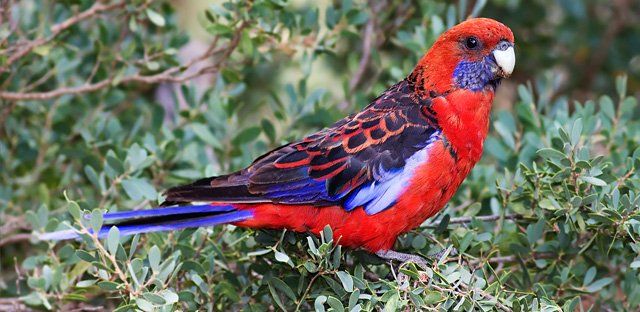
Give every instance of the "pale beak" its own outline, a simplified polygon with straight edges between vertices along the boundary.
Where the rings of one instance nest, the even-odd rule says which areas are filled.
[[[512,74],[515,64],[515,55],[514,48],[512,44],[506,41],[501,41],[498,45],[492,52],[496,62],[497,68],[495,69],[497,75],[504,78],[508,78]]]

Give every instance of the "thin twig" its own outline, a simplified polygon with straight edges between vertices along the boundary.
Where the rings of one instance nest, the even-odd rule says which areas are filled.
[[[485,263],[501,264],[515,262],[519,259],[517,255],[511,255],[509,256],[494,257],[483,259],[478,259],[470,261],[469,264],[473,266]],[[554,253],[548,253],[532,253],[531,256],[532,259],[550,259],[558,257],[558,255]]]
[[[371,58],[371,51],[373,39],[372,38],[373,36],[376,18],[372,16],[367,23],[364,30],[363,35],[362,52],[362,56],[359,62],[358,68],[350,80],[349,85],[350,91],[353,91],[359,84],[367,68]]]
[[[24,304],[20,298],[0,298],[0,311],[35,311]]]
[[[25,241],[28,241],[32,236],[31,234],[27,233],[19,233],[21,234],[17,234],[6,237],[0,239],[0,247],[7,245]]]
[[[120,267],[114,255],[110,254],[104,247],[101,243],[98,237],[97,233],[91,233],[80,223],[82,230],[81,232],[84,234],[88,234],[91,238],[94,243],[95,247],[99,250],[102,255],[110,261],[114,268],[114,272],[118,277],[124,283],[125,289],[128,293],[132,294],[137,293],[127,279],[126,276]]]
[[[481,289],[478,288],[470,289],[468,285],[461,283],[459,286],[465,290],[471,292],[476,292],[480,294],[484,297],[490,300],[495,301],[496,307],[504,311],[512,311],[512,309],[508,307],[503,304],[496,298],[490,294]]]
[[[16,217],[8,215],[4,215],[3,217],[5,225],[0,226],[0,236],[4,236],[18,230],[29,230],[31,229],[29,225],[25,220],[24,217]]]
[[[232,39],[225,47],[217,49],[209,49],[201,56],[192,60],[184,65],[171,67],[159,73],[151,75],[145,75],[135,74],[123,78],[117,82],[115,75],[99,82],[86,84],[74,87],[62,87],[51,91],[22,93],[22,92],[0,91],[0,98],[11,101],[30,100],[45,100],[54,98],[69,94],[79,94],[97,91],[112,85],[132,83],[155,84],[165,82],[181,83],[202,75],[212,73],[218,72],[238,45],[240,40],[242,30],[246,27],[247,23],[245,22],[236,29],[236,33]],[[223,53],[213,65],[202,68],[195,73],[181,76],[174,75],[184,69],[187,69],[199,62],[219,53]]]
[[[379,2],[369,1],[369,5],[371,8],[371,13],[363,31],[363,39],[361,48],[362,52],[358,67],[349,82],[349,93],[346,97],[346,99],[339,104],[339,107],[343,109],[349,105],[349,97],[361,83],[365,73],[371,61],[371,54],[374,43],[377,48],[381,44],[381,40],[374,40],[374,34],[376,33],[377,25],[377,16],[383,9],[387,5],[387,1],[377,1]]]
[[[469,223],[473,221],[474,219],[480,221],[495,221],[500,219],[502,217],[499,215],[489,215],[485,216],[465,217],[451,218],[448,223],[451,224],[456,224]],[[513,215],[508,215],[504,216],[505,219],[514,220],[524,219],[524,216],[516,214],[511,214]],[[437,228],[440,223],[440,219],[422,227],[425,228]]]
[[[310,291],[312,286],[316,279],[322,275],[322,272],[318,272],[313,276],[303,294],[300,300],[296,306],[295,311],[299,311],[301,306],[305,300],[306,297]]]
[[[98,1],[87,10],[75,15],[60,23],[53,25],[50,30],[51,34],[47,37],[43,37],[29,42],[17,51],[9,56],[4,66],[0,68],[0,72],[6,71],[9,66],[31,52],[35,48],[49,42],[62,32],[67,29],[80,22],[90,18],[100,13],[122,7],[126,6],[126,2],[119,2],[111,4],[104,4]]]

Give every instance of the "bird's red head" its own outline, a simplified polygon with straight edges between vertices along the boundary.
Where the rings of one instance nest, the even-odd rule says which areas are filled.
[[[502,78],[509,77],[515,65],[514,38],[512,31],[505,25],[492,19],[484,18],[473,18],[465,21],[455,26],[444,33],[438,38],[431,48],[420,61],[412,73],[411,77],[424,87],[425,91],[440,94],[459,89],[465,89],[475,91],[493,91]]]

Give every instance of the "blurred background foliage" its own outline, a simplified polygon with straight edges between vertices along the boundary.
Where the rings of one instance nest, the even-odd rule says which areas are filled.
[[[288,1],[282,0],[230,1],[1,1],[0,11],[0,310],[258,310],[372,311],[377,310],[491,310],[514,311],[635,310],[640,308],[639,180],[636,171],[640,159],[637,99],[640,74],[640,3],[631,0],[549,1]],[[40,243],[31,234],[72,227],[82,230],[101,226],[101,218],[83,219],[83,213],[99,216],[101,212],[155,207],[165,187],[238,169],[265,151],[327,125],[362,107],[387,87],[404,77],[442,31],[470,16],[496,17],[515,32],[518,59],[514,77],[500,86],[483,160],[473,171],[449,206],[420,228],[399,238],[398,250],[429,255],[445,250],[427,271],[410,265],[394,268],[363,252],[344,250],[335,244],[329,228],[318,238],[285,232],[243,230],[229,226],[122,238],[115,229],[102,242],[86,234],[80,242]]]

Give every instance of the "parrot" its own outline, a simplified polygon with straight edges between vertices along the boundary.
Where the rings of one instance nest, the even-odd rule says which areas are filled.
[[[489,127],[490,113],[495,92],[501,81],[511,75],[515,65],[514,36],[510,28],[495,20],[487,18],[471,18],[454,26],[440,35],[406,78],[390,87],[361,110],[297,141],[283,145],[259,157],[245,169],[224,175],[201,179],[189,184],[170,188],[165,193],[165,202],[152,209],[104,213],[105,224],[97,235],[105,238],[111,226],[117,226],[121,235],[126,235],[228,224],[243,228],[288,230],[319,235],[326,226],[330,226],[339,244],[348,248],[362,249],[388,261],[424,263],[422,256],[394,251],[393,247],[398,236],[419,226],[443,208],[481,157]],[[55,240],[78,238],[76,229],[41,234],[40,239]]]

